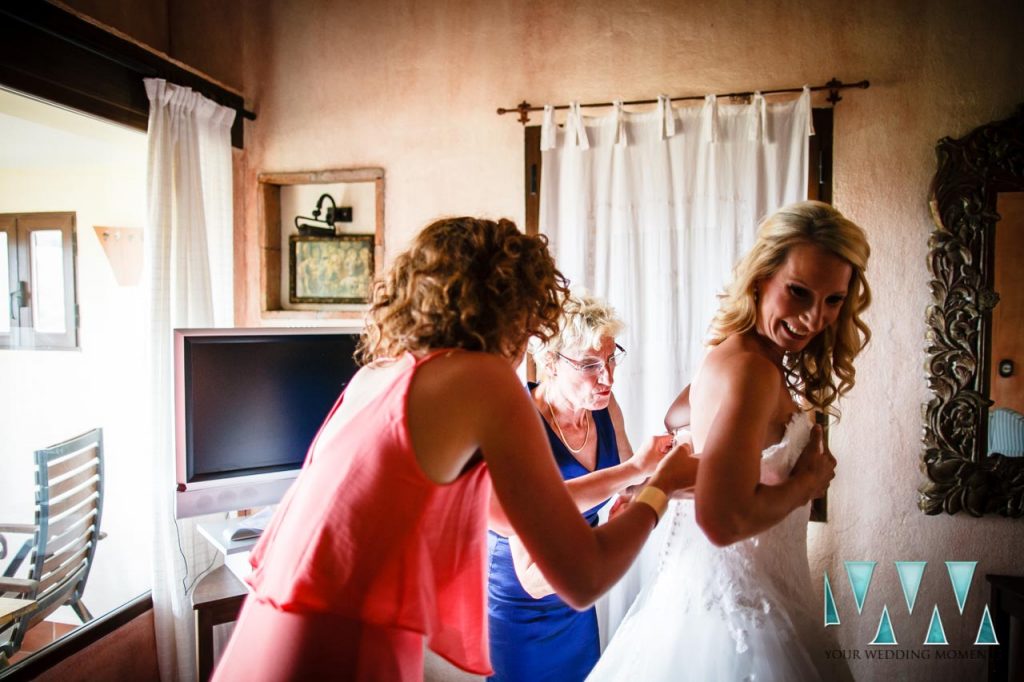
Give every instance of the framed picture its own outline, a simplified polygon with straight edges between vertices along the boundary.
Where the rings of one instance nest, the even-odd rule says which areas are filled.
[[[291,235],[289,239],[289,295],[291,303],[368,303],[374,270],[374,235],[353,235],[319,236]]]

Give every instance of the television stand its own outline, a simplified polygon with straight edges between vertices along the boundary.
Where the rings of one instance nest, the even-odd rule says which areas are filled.
[[[226,564],[215,569],[200,580],[192,594],[192,605],[195,615],[195,622],[197,677],[200,682],[207,682],[211,676],[214,664],[213,629],[217,625],[236,621],[244,599],[248,593],[247,587]]]
[[[218,520],[204,521],[197,524],[198,532],[218,551],[224,555],[224,565],[242,581],[252,571],[248,561],[249,554],[259,538],[255,537],[239,540],[229,540],[231,532],[245,523],[246,517]]]
[[[199,580],[192,595],[192,605],[195,616],[197,679],[201,682],[205,682],[210,678],[214,665],[213,631],[215,626],[236,621],[242,604],[249,591],[243,579],[252,571],[248,561],[250,551],[259,538],[255,537],[239,540],[230,540],[233,531],[253,520],[251,516],[203,521],[196,524],[200,534],[218,551],[224,555],[224,565],[217,568]]]

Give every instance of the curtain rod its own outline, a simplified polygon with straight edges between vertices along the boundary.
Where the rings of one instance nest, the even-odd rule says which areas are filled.
[[[838,91],[851,88],[866,89],[870,86],[869,80],[862,80],[855,83],[845,83],[834,78],[824,84],[810,87],[810,91],[820,91],[829,90],[831,94],[826,98],[834,107],[842,98]],[[498,107],[497,115],[519,112],[519,122],[525,125],[529,120],[529,112],[544,111],[544,106],[532,106],[525,100],[513,108]],[[759,91],[763,95],[803,92],[803,86]],[[717,94],[716,97],[731,98],[748,98],[754,95],[754,91]],[[653,104],[657,103],[659,99],[645,99],[641,100],[623,101],[622,105],[632,105]],[[682,96],[669,98],[671,102],[689,100],[703,100],[705,95],[697,96]],[[609,107],[614,106],[614,102],[580,104],[580,107]],[[571,105],[556,105],[552,109],[559,110],[569,109]]]

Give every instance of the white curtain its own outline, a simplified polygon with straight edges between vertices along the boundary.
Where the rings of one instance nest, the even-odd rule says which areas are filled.
[[[196,577],[216,559],[208,544],[195,536],[194,523],[174,520],[174,487],[172,335],[173,328],[226,326],[232,323],[232,178],[230,129],[236,113],[188,89],[157,79],[144,80],[149,102],[145,281],[149,289],[149,325],[151,388],[151,441],[145,449],[151,452],[156,487],[153,541],[154,561],[153,591],[160,676],[163,681],[195,679],[193,616],[187,589]]]
[[[701,105],[676,108],[662,95],[655,110],[639,113],[625,112],[619,103],[609,116],[583,117],[577,104],[571,106],[562,128],[556,125],[553,108],[546,107],[541,135],[542,165],[540,231],[549,236],[557,264],[575,288],[583,288],[611,302],[628,326],[621,338],[629,356],[616,373],[615,394],[622,406],[631,443],[638,445],[646,434],[664,431],[663,417],[671,401],[689,381],[704,352],[703,339],[734,264],[752,245],[759,219],[780,206],[806,198],[808,175],[808,134],[813,134],[808,88],[797,99],[769,103],[756,94],[747,105],[723,103],[710,94]],[[643,582],[655,569],[663,537],[655,533],[632,570],[599,605],[603,644],[615,629]]]

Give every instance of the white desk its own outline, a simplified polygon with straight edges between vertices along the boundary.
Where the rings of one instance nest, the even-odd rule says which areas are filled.
[[[204,521],[197,524],[199,531],[215,548],[226,556],[233,554],[250,551],[259,538],[252,538],[243,540],[233,541],[225,538],[225,531],[232,531],[240,526],[244,526],[246,517]]]
[[[244,540],[234,541],[225,539],[225,530],[232,530],[245,523],[245,517],[210,521],[198,522],[197,527],[201,535],[207,539],[216,550],[224,554],[224,564],[241,581],[252,571],[248,561],[249,554],[259,538],[252,538]]]
[[[192,605],[194,609],[198,681],[205,682],[211,676],[214,664],[213,641],[213,629],[216,625],[235,621],[249,588],[242,580],[252,571],[248,559],[250,551],[259,538],[234,541],[226,539],[226,533],[246,524],[248,517],[203,521],[197,524],[198,531],[218,551],[224,554],[224,566],[218,567],[199,581],[192,595]]]

